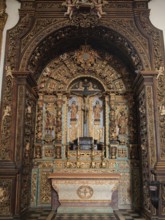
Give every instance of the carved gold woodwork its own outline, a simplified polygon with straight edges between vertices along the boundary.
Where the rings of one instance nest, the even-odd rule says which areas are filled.
[[[144,57],[143,61],[146,63],[144,64],[146,68],[150,68],[149,65],[149,60],[148,56],[149,56],[141,45],[141,41],[138,39],[142,38],[137,29],[135,24],[130,20],[127,19],[124,23],[123,19],[119,20],[111,19],[112,20],[108,20],[108,25],[107,22],[103,21],[102,25],[106,27],[110,27],[125,36],[127,33],[127,39],[132,38],[133,45],[135,41],[133,37],[132,36],[132,25],[134,25],[135,26],[133,31],[136,31],[137,36],[138,36],[136,40],[136,49],[138,52],[139,48],[141,52],[138,53]],[[112,32],[108,34],[108,29],[104,29],[106,30],[96,30],[94,36],[99,35],[97,36],[103,35],[103,36],[101,36],[104,40],[104,37],[106,41],[108,38],[112,40],[117,40],[116,44],[122,45],[122,43],[124,44],[129,55],[127,55],[132,57],[132,62],[134,63],[138,70],[140,70],[143,68],[141,63],[142,61],[141,60],[134,49],[127,40],[122,37],[121,35],[117,36],[114,36]],[[30,59],[32,63],[36,62],[38,62],[44,54],[37,53],[39,52],[37,51],[36,50]],[[59,22],[58,25],[60,26],[67,27],[68,24],[69,26],[69,22],[65,20],[60,20],[59,18]],[[27,60],[28,57],[25,57],[23,62],[21,65],[21,71],[25,68]],[[52,29],[52,25],[51,28],[47,26],[44,26],[40,28],[46,30],[47,28],[47,33],[51,33]],[[65,36],[65,33],[58,35],[57,36],[52,36],[52,40],[54,37],[60,41],[61,37],[61,36]],[[33,45],[30,46],[27,50],[27,54],[32,54],[33,46]],[[130,24],[129,28],[126,33],[125,28],[127,27],[125,26],[126,22],[128,27],[128,23]],[[46,21],[42,20],[41,23],[42,25],[46,23]],[[54,20],[50,20],[50,24],[53,24]],[[56,29],[57,25],[54,27],[54,31]],[[37,66],[38,64],[36,63],[36,64],[32,66]],[[31,67],[32,72],[34,67]],[[43,47],[41,50],[45,50]],[[105,37],[104,35],[106,32],[106,36]],[[143,41],[144,43],[144,39],[143,37]],[[146,46],[147,42],[145,42]],[[33,32],[32,37],[34,33]],[[93,34],[91,33],[90,33],[88,34]],[[37,57],[37,59],[34,58]],[[68,36],[69,32],[67,35]]]
[[[103,10],[104,5],[108,4],[108,1],[102,0],[104,1],[92,0],[83,1],[75,0],[76,1],[68,0],[64,0],[66,1],[62,3],[62,7],[63,6],[67,7],[67,11],[64,14],[64,16],[69,16],[70,19],[72,19],[72,17],[75,11],[77,11],[79,14],[79,9],[81,12],[81,8],[86,8],[90,11],[87,13],[91,13],[93,9],[93,11],[97,12],[96,13],[99,18],[101,18],[103,14],[104,15],[106,14]]]
[[[11,201],[12,185],[12,180],[8,179],[3,179],[3,177],[0,181],[0,205],[1,211],[0,216],[3,216],[10,215],[11,211]]]
[[[164,93],[165,89],[164,56],[161,32],[150,24],[149,17],[148,0],[140,1],[109,1],[104,9],[107,14],[100,19],[96,14],[98,11],[85,14],[79,9],[74,12],[70,20],[64,16],[64,10],[61,6],[62,1],[37,1],[35,5],[31,2],[21,1],[20,18],[18,24],[7,33],[5,72],[3,91],[2,121],[1,132],[0,158],[5,161],[13,160],[11,145],[13,138],[13,133],[16,126],[17,130],[14,149],[21,149],[25,159],[21,168],[26,174],[30,166],[29,159],[34,156],[34,165],[32,177],[32,192],[35,196],[30,200],[35,205],[50,205],[50,190],[47,180],[47,174],[55,170],[66,168],[67,172],[75,170],[80,172],[84,169],[90,169],[90,173],[99,172],[102,167],[111,174],[117,172],[122,174],[119,193],[121,208],[129,208],[131,204],[130,192],[132,183],[135,208],[139,207],[140,194],[139,171],[139,156],[141,151],[143,193],[145,210],[150,215],[155,214],[149,198],[148,182],[150,177],[149,169],[154,166],[158,159],[156,144],[159,144],[159,133],[156,137],[156,133],[160,128],[160,160],[164,160],[165,156],[164,146],[165,138],[165,99]],[[68,151],[66,146],[69,139],[73,140],[79,136],[76,125],[76,120],[72,120],[71,125],[72,134],[68,136],[68,112],[71,98],[68,90],[74,81],[81,79],[90,78],[92,82],[96,81],[103,86],[102,108],[104,108],[104,129],[99,127],[99,114],[93,119],[92,109],[88,116],[94,123],[90,124],[89,133],[96,139],[104,139],[104,148],[98,152],[93,149],[89,152],[79,150],[73,151]],[[37,104],[35,132],[33,127],[35,110],[30,95],[26,92],[24,107],[17,109],[17,115],[22,115],[15,120],[15,106],[21,106],[22,95],[25,91],[22,86],[17,84],[22,80],[15,81],[17,77],[12,73],[18,70],[18,75],[27,70],[31,72],[37,82],[36,90],[39,96]],[[155,91],[149,86],[145,89],[133,90],[133,83],[135,76],[140,74],[141,69],[150,71],[153,67],[158,73],[154,86],[159,90]],[[22,180],[25,184],[21,195],[25,194],[30,181],[29,175],[23,175]],[[21,117],[25,117],[24,135],[19,139],[19,129],[21,125]],[[28,199],[27,194],[21,207],[21,211],[28,206]],[[79,107],[83,108],[83,103],[81,97],[77,97]],[[139,113],[140,123],[139,131],[137,130],[138,118],[135,113]],[[135,96],[139,103],[139,108],[136,112]],[[164,164],[157,164],[157,169],[163,170]],[[19,161],[21,154],[16,150],[16,157]],[[0,196],[4,195],[4,191],[0,188]],[[90,97],[88,101],[92,103],[94,97]],[[162,215],[165,211],[163,202],[162,209]],[[127,182],[132,178],[134,182]],[[158,110],[159,115],[155,119]],[[83,134],[80,128],[79,134]],[[140,135],[140,143],[137,141]],[[34,155],[33,152],[33,141],[34,143]],[[82,112],[78,115],[82,117]],[[17,92],[17,101],[15,98]],[[154,99],[158,100],[158,104]]]
[[[31,197],[31,203],[34,207],[35,206],[37,199],[37,173],[35,172],[32,173],[31,188],[31,192],[32,190]]]
[[[9,160],[10,158],[9,154],[11,138],[11,134],[12,118],[12,94],[13,84],[13,80],[11,76],[7,76],[5,79],[4,83],[5,85],[4,95],[4,99],[2,113],[1,133],[0,151],[0,156],[1,160]]]
[[[148,136],[148,141],[150,157],[150,163],[151,167],[154,167],[156,162],[156,151],[155,147],[156,143],[155,137],[154,126],[154,113],[153,100],[152,96],[153,98],[153,91],[151,86],[146,86],[147,105],[146,108],[147,112],[146,112],[148,115],[148,127],[149,129],[148,134],[149,138]]]
[[[6,4],[6,0],[2,0],[0,3],[0,58],[1,56],[1,51],[2,39],[2,35],[7,19],[8,16],[5,12],[6,6],[5,2]]]
[[[41,170],[40,175],[40,200],[39,199],[40,204],[50,204],[51,198],[51,188],[48,178],[49,174],[50,176],[51,171],[49,170]]]

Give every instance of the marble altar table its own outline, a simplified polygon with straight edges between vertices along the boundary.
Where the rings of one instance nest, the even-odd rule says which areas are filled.
[[[86,213],[94,211],[100,213],[108,213],[113,212],[113,209],[118,209],[118,187],[120,176],[120,174],[111,173],[104,169],[83,169],[85,170],[79,169],[61,169],[63,170],[58,170],[53,173],[49,177],[53,188],[52,193],[52,208],[57,209],[57,212],[67,213],[82,212],[86,212]],[[60,206],[57,208],[56,202],[59,202]]]

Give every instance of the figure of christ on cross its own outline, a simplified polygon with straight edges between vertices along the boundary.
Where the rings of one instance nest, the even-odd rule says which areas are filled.
[[[81,109],[83,113],[83,137],[88,137],[88,125],[89,121],[88,123],[89,111],[89,106],[90,108],[89,103],[90,97],[100,94],[99,93],[98,89],[97,91],[93,89],[90,90],[89,87],[91,86],[91,82],[90,84],[86,78],[84,81],[85,82],[80,85],[85,88],[83,89],[85,90],[77,91],[79,90],[75,91],[71,91],[71,94],[82,97],[83,101],[81,108]]]

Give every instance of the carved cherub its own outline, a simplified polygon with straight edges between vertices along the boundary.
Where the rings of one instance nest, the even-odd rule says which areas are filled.
[[[4,120],[6,116],[10,116],[11,112],[11,106],[6,106],[4,110],[4,115],[3,113],[2,122]]]
[[[13,78],[11,67],[12,66],[6,66],[6,77],[11,76],[9,77]]]
[[[103,11],[102,7],[109,2],[102,0],[92,0],[93,3],[95,7],[98,17],[101,18],[103,14],[104,15],[107,13],[103,12]]]
[[[61,5],[68,7],[67,8],[67,12],[64,13],[65,17],[67,15],[69,15],[70,20],[71,19],[73,14],[73,12],[76,6],[76,0],[66,0],[66,2]]]
[[[162,66],[160,66],[158,70],[157,68],[158,74],[156,78],[159,79],[159,77],[164,75],[164,67]]]
[[[50,76],[51,72],[49,67],[46,67],[43,73],[43,76],[47,77]]]

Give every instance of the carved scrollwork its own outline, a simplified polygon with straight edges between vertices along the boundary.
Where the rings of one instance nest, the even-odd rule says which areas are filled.
[[[121,22],[112,20],[110,25],[104,21],[99,24],[108,27],[106,28],[96,28],[93,32],[93,28],[89,29],[85,28],[84,31],[79,33],[73,26],[78,25],[80,25],[80,19],[75,17],[76,24],[71,23],[72,21],[59,20],[55,27],[53,21],[50,20],[50,24],[46,25],[44,29],[50,36],[44,40],[35,50],[33,46],[42,41],[43,37],[42,30],[43,30],[42,23],[42,19],[40,23],[41,23],[37,28],[38,29],[41,25],[41,31],[37,34],[35,31],[35,27],[33,32],[28,34],[28,40],[33,37],[35,44],[31,45],[30,43],[24,52],[24,53],[20,68],[23,70],[26,66],[28,61],[29,69],[33,72],[38,72],[39,65],[41,69],[43,62],[41,64],[42,57],[44,60],[48,60],[48,56],[44,58],[44,56],[49,54],[47,53],[48,49],[54,47],[54,42],[60,41],[73,36],[76,38],[80,36],[85,40],[88,35],[91,38],[96,38],[101,39],[108,43],[109,42],[116,44],[120,48],[122,47],[131,58],[135,68],[140,70],[144,68],[144,67],[149,68],[148,56],[140,44],[144,41],[144,46],[147,44],[143,37],[138,33],[136,29],[134,30],[127,28],[128,24],[127,22]],[[93,20],[93,16],[82,15],[83,20],[81,25],[85,27],[85,26],[94,26]],[[122,36],[126,36],[132,39],[132,45]],[[135,31],[137,36],[138,36],[136,42],[131,34]],[[110,27],[113,29],[122,34],[122,35],[116,33],[108,28]],[[57,30],[57,27],[63,27],[63,29]],[[55,28],[55,31],[52,33],[52,28]],[[143,65],[140,57],[143,57]],[[29,55],[25,57],[24,56],[27,52]],[[84,20],[83,16],[86,16],[86,20]],[[72,24],[73,25],[69,27],[68,24]],[[130,23],[130,28],[133,23]],[[25,40],[24,44],[28,41],[24,39]],[[136,53],[140,50],[139,54]],[[98,22],[96,20],[97,24],[98,26]],[[31,33],[33,35],[30,37]],[[28,56],[31,54],[31,57]],[[140,41],[138,40],[140,37]],[[137,51],[135,51],[135,47]],[[134,48],[133,47],[134,44]]]
[[[71,24],[76,26],[77,27],[87,28],[91,27],[92,28],[96,26],[97,25],[98,25],[99,20],[97,16],[95,15],[97,14],[89,14],[77,13],[79,14],[74,14],[71,21]]]
[[[161,185],[161,192],[162,206],[162,214],[165,215],[165,184],[164,181]]]
[[[22,211],[26,210],[29,206],[30,202],[30,198],[28,194],[30,191],[31,174],[32,160],[34,152],[33,151],[33,143],[34,139],[33,138],[34,134],[34,130],[35,112],[35,100],[32,94],[27,90],[25,92],[25,101],[24,120],[25,120],[24,124],[24,144],[23,151],[22,170],[22,181],[21,192],[21,196],[23,199],[23,201],[21,203],[21,209]],[[20,107],[22,106],[17,106]]]
[[[139,107],[140,117],[140,133],[141,141],[142,157],[143,175],[143,197],[144,201],[143,201],[145,209],[148,213],[151,213],[151,204],[149,190],[148,184],[149,168],[148,157],[148,153],[147,138],[146,138],[148,135],[146,127],[147,127],[146,109],[146,104],[145,90],[143,89],[139,96],[139,103],[140,109]]]
[[[154,55],[153,53],[154,59],[154,63],[155,69],[159,69],[160,66],[162,66],[163,60],[164,59],[163,56],[161,42],[161,33],[159,29],[154,28],[149,19],[149,12],[147,11],[145,11],[140,14],[140,16],[141,26],[146,33],[152,38],[152,43],[153,49]]]
[[[147,86],[146,89],[147,105],[148,124],[148,139],[149,137],[148,141],[148,145],[150,152],[150,163],[151,167],[155,167],[154,166],[156,162],[156,151],[155,147],[156,145],[155,141],[154,124],[154,117],[153,100],[153,93],[152,88],[151,86]]]
[[[0,215],[3,216],[9,215],[10,211],[11,212],[10,208],[11,204],[9,203],[11,203],[11,199],[12,185],[12,180],[6,179],[3,180],[2,178],[0,181],[0,205],[1,213]]]
[[[51,188],[48,177],[50,175],[51,171],[49,170],[46,171],[42,170],[41,169],[40,178],[40,204],[50,204],[51,200]]]
[[[127,86],[127,90],[132,90],[131,81],[127,76],[128,74],[128,70],[122,66],[121,62],[111,55],[109,55],[105,52],[101,51],[97,51],[86,45],[81,48],[73,53],[66,53],[62,55],[57,59],[49,64],[47,68],[43,72],[43,73],[39,79],[38,84],[38,88],[40,93],[46,93],[50,95],[59,90],[64,91],[72,78],[75,77],[80,76],[87,73],[90,68],[91,76],[96,77],[102,81],[103,81],[107,88],[107,89],[118,92],[118,93],[122,93],[126,92],[126,84]],[[122,73],[123,80],[121,80],[121,75]],[[110,67],[109,62],[112,62]],[[104,57],[104,61],[103,62],[102,57]],[[49,84],[45,83],[49,81]]]
[[[10,150],[11,136],[12,118],[12,95],[13,83],[13,79],[12,74],[7,74],[6,72],[7,75],[5,79],[4,85],[5,89],[4,88],[3,104],[3,109],[1,129],[1,133],[2,133],[1,137],[0,152],[0,156],[1,160],[9,160],[10,158]]]
[[[9,44],[7,56],[7,62],[10,63],[12,69],[16,69],[17,62],[17,58],[18,46],[20,44],[16,44],[25,32],[29,27],[31,20],[29,14],[26,14],[20,21],[18,25],[13,29],[9,31],[8,38],[9,38],[8,43]]]

